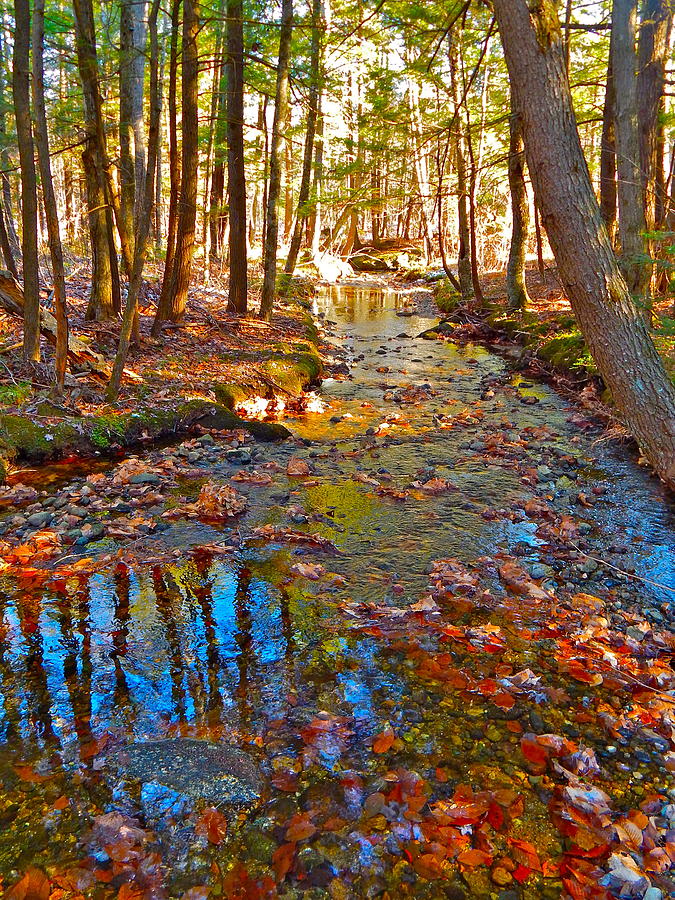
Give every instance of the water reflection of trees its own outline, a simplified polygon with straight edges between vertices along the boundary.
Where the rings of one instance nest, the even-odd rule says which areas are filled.
[[[248,733],[262,714],[260,680],[271,673],[262,671],[258,643],[268,631],[255,638],[256,617],[270,616],[271,608],[278,604],[274,639],[279,645],[278,665],[284,682],[292,680],[294,629],[288,595],[277,592],[255,577],[247,564],[227,569],[205,554],[177,569],[159,566],[134,574],[120,563],[108,577],[83,577],[57,583],[47,591],[21,590],[0,597],[0,734],[6,753],[31,760],[55,749],[60,755],[67,744],[71,759],[76,753],[89,766],[98,737],[107,729],[138,734],[161,717],[184,725],[199,724],[216,727],[231,724]],[[228,594],[219,607],[214,597],[214,585]]]

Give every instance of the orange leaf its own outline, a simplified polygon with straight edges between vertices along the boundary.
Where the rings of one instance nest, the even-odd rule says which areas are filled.
[[[390,750],[395,740],[395,735],[392,729],[390,728],[375,737],[372,747],[374,753],[378,754],[382,754]]]
[[[457,860],[460,864],[472,868],[481,865],[490,865],[492,861],[492,856],[485,851],[477,849],[467,849],[458,855]]]
[[[5,900],[48,900],[51,892],[50,882],[46,875],[41,869],[35,868],[29,868],[26,873],[9,891],[5,896]]]

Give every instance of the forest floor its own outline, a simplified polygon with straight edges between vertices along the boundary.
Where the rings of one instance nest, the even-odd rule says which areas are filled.
[[[190,301],[183,321],[178,326],[167,322],[157,340],[150,333],[160,289],[159,279],[150,277],[140,311],[141,348],[131,350],[119,400],[111,404],[105,400],[106,379],[83,364],[67,377],[65,396],[55,401],[50,386],[50,373],[53,369],[53,348],[43,340],[44,361],[36,366],[24,363],[21,354],[21,322],[4,312],[0,313],[0,331],[5,349],[0,348],[0,365],[3,370],[0,388],[0,458],[36,461],[78,454],[113,453],[117,448],[191,429],[205,409],[215,410],[223,427],[247,426],[231,412],[253,413],[274,399],[280,407],[304,404],[306,390],[319,379],[322,367],[313,320],[309,314],[313,285],[307,280],[295,279],[288,301],[280,303],[272,324],[226,313],[226,282],[213,281],[208,287],[194,285],[190,292]],[[85,320],[89,283],[87,274],[77,271],[67,280],[71,332],[111,365],[116,349],[119,330],[118,323]],[[250,293],[251,306],[256,309],[258,288],[254,280]]]

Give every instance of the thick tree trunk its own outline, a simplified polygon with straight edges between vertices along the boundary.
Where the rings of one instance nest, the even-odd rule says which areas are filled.
[[[107,153],[107,142],[100,89],[95,24],[92,0],[73,0],[78,61],[85,102],[87,139],[93,139],[97,163],[103,173],[103,182],[109,210],[109,220],[112,224],[113,215],[117,229],[124,269],[129,278],[133,267],[133,254],[132,250],[133,234],[127,227],[121,211],[121,205],[111,163]],[[112,262],[115,255],[113,243],[111,239],[110,253]]]
[[[37,189],[30,101],[30,15],[29,0],[15,0],[15,28],[13,62],[13,97],[21,175],[22,211],[22,239],[24,302],[24,324],[23,349],[25,360],[40,361],[40,309],[39,294]]]
[[[637,102],[639,129],[639,143],[646,226],[648,231],[660,229],[663,224],[664,196],[664,134],[663,113],[667,63],[673,19],[673,10],[669,0],[644,0],[642,5],[638,52]]]
[[[617,227],[617,200],[616,167],[615,116],[615,90],[612,66],[612,55],[610,46],[604,101],[600,157],[600,204],[601,214],[611,242],[615,242]]]
[[[525,179],[525,157],[522,133],[522,121],[512,102],[511,108],[508,174],[511,199],[512,221],[511,243],[506,276],[507,302],[509,308],[515,310],[524,310],[529,303],[525,277],[525,265],[529,224],[529,207]]]
[[[247,249],[246,192],[244,146],[244,45],[242,0],[227,0],[227,128],[230,229],[229,235],[230,271],[228,302],[228,312],[245,315],[247,311]]]
[[[645,304],[650,272],[650,268],[645,261],[645,225],[637,114],[635,34],[635,21],[637,0],[613,0],[611,49],[612,55],[612,68],[615,85],[615,122],[617,157],[619,236],[621,251],[620,265],[630,291],[639,303]]]
[[[277,259],[279,224],[279,203],[281,184],[281,154],[282,128],[288,117],[289,73],[290,49],[293,26],[293,0],[282,0],[281,21],[276,86],[276,95],[270,149],[269,183],[265,224],[264,253],[263,265],[264,273],[260,310],[260,317],[267,320],[271,318],[276,291]]]
[[[593,190],[579,138],[565,66],[564,51],[554,0],[540,0],[533,13],[525,0],[493,0],[516,106],[521,111],[527,159],[535,194],[569,299],[594,359],[621,413],[644,453],[664,481],[675,488],[675,392],[618,267]]]
[[[86,180],[93,268],[92,286],[89,307],[87,313],[88,318],[106,319],[119,310],[119,290],[115,249],[112,236],[109,193],[107,189],[105,141],[98,76],[98,68],[93,10],[90,0],[73,0],[79,73],[83,91],[85,135],[85,147],[82,158]]]
[[[64,265],[56,198],[52,179],[45,102],[43,48],[44,38],[45,0],[34,0],[32,37],[33,51],[32,71],[33,75],[32,90],[35,125],[35,143],[37,148],[43,200],[47,224],[48,238],[53,278],[53,304],[57,326],[55,364],[55,380],[57,393],[63,392],[67,364],[68,346],[68,327]]]
[[[321,30],[327,25],[322,12],[322,0],[313,0],[312,13],[312,37],[310,53],[310,86],[302,171],[294,228],[284,272],[287,277],[292,276],[297,262],[304,228],[308,217],[311,213],[310,196],[312,188],[312,168],[322,83],[322,51]],[[322,165],[322,159],[317,165]]]

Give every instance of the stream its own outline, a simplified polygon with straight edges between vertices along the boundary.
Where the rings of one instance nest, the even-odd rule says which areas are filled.
[[[320,394],[326,408],[284,419],[297,439],[277,445],[246,444],[253,457],[238,461],[217,442],[197,451],[211,481],[229,483],[233,475],[272,463],[270,484],[238,481],[250,509],[230,526],[168,517],[153,540],[173,556],[155,563],[146,543],[141,558],[42,584],[6,577],[0,582],[0,882],[0,893],[33,865],[45,870],[63,898],[335,897],[556,898],[564,895],[561,864],[570,844],[548,812],[552,773],[528,769],[519,749],[522,734],[560,734],[593,752],[601,769],[595,782],[613,798],[612,812],[633,809],[655,793],[675,800],[675,779],[662,760],[668,742],[651,719],[653,737],[602,730],[600,711],[612,707],[612,688],[567,678],[550,664],[558,636],[511,602],[499,565],[512,560],[546,595],[599,597],[613,615],[635,608],[655,632],[668,630],[675,579],[674,513],[657,482],[622,446],[604,441],[599,427],[547,385],[510,372],[504,359],[479,346],[416,339],[431,321],[409,311],[406,295],[382,287],[340,286],[321,289],[313,310],[349,373],[324,380]],[[525,671],[541,675],[549,693],[533,689],[500,704],[499,679]],[[438,560],[453,560],[455,582],[443,603],[430,574]],[[55,475],[50,493],[80,492],[88,474],[80,469]],[[441,817],[460,785],[471,785],[465,818]],[[117,548],[112,536],[72,551],[89,557]],[[290,459],[303,459],[311,470],[306,478],[285,474]],[[548,867],[524,860],[522,842],[531,842]],[[437,672],[450,659],[461,680],[453,684]],[[672,875],[658,873],[660,897],[675,885]],[[194,497],[199,479],[178,490]]]

